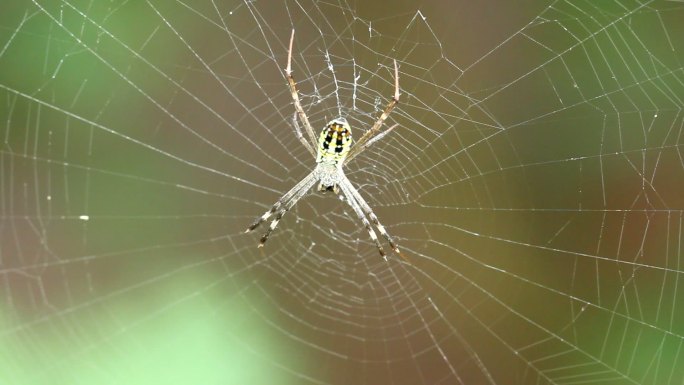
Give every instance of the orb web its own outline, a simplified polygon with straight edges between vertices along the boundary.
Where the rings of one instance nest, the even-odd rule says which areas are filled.
[[[524,6],[502,2],[373,3],[288,1],[280,3],[252,1],[34,1],[5,4],[0,21],[0,307],[0,379],[9,383],[143,383],[480,384],[674,384],[683,381],[682,235],[684,52],[684,7],[677,1],[545,2]],[[284,75],[291,29],[296,30],[292,66],[302,104],[315,130],[339,115],[348,119],[356,139],[370,128],[394,93],[393,60],[398,63],[402,99],[383,127],[398,126],[347,165],[346,173],[406,255],[383,260],[350,206],[332,194],[311,193],[284,216],[264,247],[258,250],[259,234],[244,234],[244,228],[314,168],[314,160],[295,135],[292,102]]]

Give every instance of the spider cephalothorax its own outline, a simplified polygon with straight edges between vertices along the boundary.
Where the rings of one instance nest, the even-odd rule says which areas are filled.
[[[339,117],[332,120],[324,127],[316,141],[313,129],[301,105],[291,69],[292,49],[294,38],[294,29],[290,41],[288,53],[288,62],[285,73],[296,112],[304,127],[309,140],[305,139],[297,124],[296,116],[293,122],[298,139],[315,159],[316,163],[314,170],[287,192],[266,212],[247,228],[246,232],[252,231],[269,218],[276,215],[260,240],[259,247],[263,246],[283,215],[290,209],[318,183],[318,191],[332,191],[337,194],[341,192],[348,203],[362,222],[380,252],[381,256],[386,257],[385,253],[371,224],[381,233],[395,252],[399,253],[398,246],[380,223],[370,206],[344,174],[343,166],[373,143],[379,140],[394,129],[395,125],[380,133],[381,127],[399,100],[398,66],[394,60],[395,92],[385,109],[370,129],[352,146],[352,134],[350,125],[345,118]]]

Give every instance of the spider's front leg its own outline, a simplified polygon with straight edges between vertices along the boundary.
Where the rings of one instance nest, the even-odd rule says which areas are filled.
[[[259,225],[265,221],[276,212],[281,205],[282,204],[281,200],[278,200],[272,207],[250,225],[245,231],[245,233],[248,233],[252,231],[258,227]]]
[[[246,229],[245,234],[253,231],[272,216],[275,215],[269,227],[262,237],[260,241],[259,247],[262,247],[267,240],[270,234],[276,227],[278,223],[285,213],[293,207],[300,199],[306,195],[307,191],[313,187],[317,180],[317,176],[315,172],[313,171],[279,199],[276,202],[271,208],[258,218]]]
[[[375,244],[381,256],[384,260],[388,260],[386,254],[380,243],[376,234],[355,197],[352,190],[354,189],[352,185],[342,182],[341,187],[343,193],[345,197],[347,202],[356,214],[361,221],[369,235],[371,239]]]
[[[342,190],[348,201],[359,217],[365,225],[369,222],[366,216],[388,242],[392,250],[406,261],[410,263],[410,261],[400,250],[398,245],[379,221],[372,209],[348,179],[345,179],[341,181]],[[371,238],[376,244],[382,257],[386,259],[385,253],[380,245],[372,228],[367,227]]]

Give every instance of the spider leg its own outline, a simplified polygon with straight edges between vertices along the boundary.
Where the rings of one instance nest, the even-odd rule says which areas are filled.
[[[353,188],[349,182],[345,183],[346,177],[343,177],[343,183],[340,184],[341,191],[342,191],[347,201],[362,222],[368,232],[370,237],[374,242],[379,252],[383,259],[387,260],[386,254],[379,241],[377,236],[370,223],[366,217],[363,210],[360,206],[353,192]]]
[[[295,130],[296,135],[299,140],[314,158],[316,157],[316,153],[310,143],[304,138],[297,121],[297,112],[295,112],[293,116],[292,123]]]
[[[397,243],[393,239],[387,232],[384,227],[379,221],[377,217],[370,206],[361,195],[358,191],[345,176],[342,182],[342,187],[347,189],[352,196],[353,196],[360,207],[370,219],[371,222],[379,231],[388,242],[393,251],[398,254],[403,256],[398,247]]]
[[[383,124],[396,105],[398,104],[400,95],[399,90],[399,80],[398,69],[396,60],[394,60],[395,86],[395,92],[393,96],[390,100],[385,109],[371,128],[362,135],[362,136],[351,149],[347,157],[347,161],[355,156],[368,146],[364,144],[370,140],[373,136],[377,134]]]
[[[275,217],[271,222],[271,223],[260,239],[258,247],[262,247],[268,239],[270,235],[275,229],[277,225],[283,216],[290,208],[294,206],[294,204],[298,199],[292,201],[292,203],[287,205],[277,213]],[[297,197],[300,198],[305,194],[305,191],[301,196]]]
[[[304,178],[280,198],[276,201],[274,205],[247,228],[245,233],[251,232],[275,213],[284,205],[287,205],[299,192],[304,191],[304,193],[315,183],[317,176],[312,172]],[[300,195],[295,201],[299,199]]]
[[[289,44],[288,55],[288,62],[285,71],[286,79],[287,79],[290,91],[294,104],[296,112],[303,124],[310,141],[310,146],[305,146],[309,151],[313,153],[313,149],[317,143],[314,131],[301,104],[296,86],[296,83],[292,75],[291,63],[292,59],[292,51],[295,32],[293,28]]]
[[[389,128],[371,139],[365,142],[361,147],[361,148],[356,151],[350,153],[346,158],[344,162],[346,164],[352,160],[356,156],[363,152],[365,148],[369,147],[373,144],[383,139],[387,135],[395,128],[398,127],[398,124],[394,124]]]
[[[260,239],[258,247],[262,247],[268,239],[270,235],[275,229],[279,222],[286,212],[290,210],[302,197],[304,197],[314,184],[316,183],[317,179],[313,172],[309,175],[312,176],[304,179],[307,183],[301,185],[297,191],[290,197],[288,201],[284,203],[282,208],[276,213],[275,217],[265,232]]]

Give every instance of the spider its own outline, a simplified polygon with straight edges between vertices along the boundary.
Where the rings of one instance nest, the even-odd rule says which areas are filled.
[[[269,227],[260,239],[259,248],[263,246],[285,213],[307,194],[312,187],[318,182],[318,192],[332,192],[337,195],[341,192],[368,232],[382,257],[387,261],[387,257],[371,224],[375,226],[389,244],[392,250],[403,257],[397,244],[387,232],[369,205],[345,175],[343,167],[372,144],[381,139],[395,128],[396,124],[379,134],[380,129],[390,113],[399,102],[399,84],[397,63],[394,59],[394,74],[395,92],[382,113],[371,128],[352,146],[352,137],[351,128],[345,117],[338,117],[330,121],[322,130],[317,141],[314,135],[314,131],[301,104],[291,67],[294,32],[293,28],[289,44],[288,59],[285,74],[295,109],[293,123],[297,137],[302,144],[315,159],[316,163],[314,170],[276,201],[274,205],[247,228],[246,233],[250,232],[274,215]],[[304,137],[297,123],[297,115],[302,123],[310,141]]]

